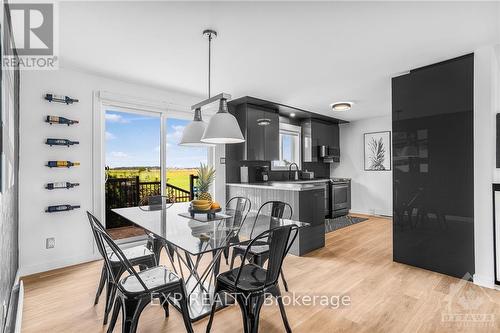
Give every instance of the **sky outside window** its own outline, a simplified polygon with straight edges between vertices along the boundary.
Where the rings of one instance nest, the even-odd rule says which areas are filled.
[[[121,167],[159,167],[160,163],[160,117],[113,111],[106,111],[105,119],[106,133],[106,165],[112,168]],[[200,162],[207,163],[207,148],[183,147],[178,145],[184,128],[190,122],[187,120],[168,118],[166,123],[167,137],[166,143],[167,149],[167,160],[166,164],[167,168],[194,168],[199,166]]]

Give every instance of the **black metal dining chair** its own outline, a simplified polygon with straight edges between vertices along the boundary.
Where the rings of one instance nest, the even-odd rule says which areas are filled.
[[[111,251],[112,255],[116,257],[126,269],[129,275],[120,280],[120,276],[115,276],[112,268],[113,264],[108,256],[104,256],[106,266],[108,273],[114,281],[118,281],[116,284],[116,296],[114,304],[112,317],[107,332],[111,333],[115,326],[120,310],[122,313],[122,333],[135,333],[137,329],[140,316],[144,308],[155,298],[159,298],[167,317],[169,316],[169,312],[168,297],[173,297],[180,307],[185,327],[187,332],[193,333],[193,331],[190,320],[186,294],[183,280],[165,266],[157,266],[137,272],[124,253],[111,238],[101,224],[94,223],[93,225],[99,244],[99,248],[103,249],[107,246]]]
[[[175,200],[176,199],[171,196],[159,195],[155,195],[151,196],[147,196],[140,200],[139,205],[139,209],[147,211],[150,211],[165,210],[169,208],[174,204]]]
[[[171,207],[175,202],[175,197],[168,195],[154,195],[152,196],[147,196],[140,200],[139,205],[139,209],[143,211],[158,211],[162,210],[165,211]],[[174,251],[172,247],[161,240],[156,238],[152,233],[146,233],[148,237],[148,241],[147,246],[151,251],[153,251],[158,258],[159,263],[161,249],[165,248],[167,254],[173,266],[173,257]],[[175,266],[172,267],[175,269]]]
[[[249,243],[242,260],[241,266],[218,275],[215,286],[214,295],[214,301],[206,331],[208,333],[210,332],[218,302],[219,295],[223,292],[232,296],[236,300],[240,307],[242,313],[244,329],[244,333],[258,333],[258,328],[260,311],[265,299],[270,296],[276,297],[284,325],[287,332],[290,333],[291,329],[286,314],[279,287],[277,282],[280,274],[283,261],[290,247],[297,235],[298,227],[293,225],[279,227],[265,231],[256,237]],[[245,263],[251,247],[261,241],[265,241],[269,247],[269,258],[267,269],[262,268],[254,263]]]
[[[264,218],[280,218],[291,219],[293,212],[291,205],[285,202],[279,201],[268,201],[261,205],[254,220],[250,234],[250,239],[252,239],[254,234],[257,221],[261,220]],[[249,251],[249,261],[261,267],[263,267],[265,263],[269,258],[269,245],[265,240],[261,240],[254,245]],[[248,245],[244,244],[233,246],[232,259],[231,257],[230,270],[234,265],[235,257],[243,257],[244,253],[247,251]],[[288,285],[282,271],[281,272],[281,276],[285,291],[288,291]]]
[[[107,323],[108,317],[112,307],[117,284],[118,280],[112,278],[108,271],[104,262],[101,272],[99,284],[94,301],[94,305],[97,305],[105,285],[106,287],[106,297],[105,310],[103,322],[104,326]],[[145,245],[140,245],[124,249],[123,252],[126,257],[132,265],[139,266],[140,270],[156,266],[158,263],[157,259],[152,251]],[[126,271],[126,267],[121,262],[113,253],[108,253],[105,248],[101,248],[97,238],[95,227],[97,225],[104,230],[104,226],[100,223],[96,217],[87,211],[87,214],[95,241],[101,255],[106,261],[106,257],[110,262],[110,268],[113,272],[113,276],[119,277]]]
[[[239,241],[239,232],[241,229],[251,208],[251,200],[245,197],[237,196],[230,199],[226,204],[225,213],[232,216],[231,218],[226,220],[228,224],[231,223],[234,227],[239,228],[233,237],[235,241]],[[229,248],[225,248],[223,253],[226,261],[226,264],[229,265],[228,259],[229,257]]]

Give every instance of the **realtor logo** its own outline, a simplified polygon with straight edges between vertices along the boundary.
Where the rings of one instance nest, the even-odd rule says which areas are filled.
[[[46,2],[42,3],[28,3],[21,2],[5,4],[5,12],[10,13],[10,17],[11,29],[4,29],[4,40],[6,41],[7,55],[1,66],[11,68],[45,70],[49,69],[57,69],[57,40],[56,36],[57,29],[56,22],[55,3]]]

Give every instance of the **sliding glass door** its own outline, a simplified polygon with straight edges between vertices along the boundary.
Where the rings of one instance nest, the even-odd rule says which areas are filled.
[[[161,158],[160,154],[161,144],[161,114],[120,109],[110,109],[105,111],[105,172],[106,176],[105,195],[105,212],[106,228],[114,238],[119,239],[142,235],[143,231],[132,226],[132,224],[111,211],[111,209],[137,206],[142,198],[146,196],[161,194]]]
[[[143,198],[154,195],[167,195],[172,202],[186,202],[191,200],[195,176],[200,163],[208,164],[210,160],[209,155],[209,148],[179,146],[183,131],[189,122],[189,114],[181,115],[159,112],[141,111],[124,108],[109,107],[104,110],[104,150],[103,154],[105,171],[105,191],[104,195],[105,219],[106,228],[115,239],[121,239],[144,235],[142,230],[134,227],[131,223],[112,212],[112,209],[138,206]]]
[[[190,197],[193,190],[194,178],[201,163],[208,164],[209,149],[205,147],[201,147],[179,146],[183,131],[191,120],[169,117],[166,120],[166,179],[168,195],[173,195],[176,201],[189,201],[184,199],[186,195]]]

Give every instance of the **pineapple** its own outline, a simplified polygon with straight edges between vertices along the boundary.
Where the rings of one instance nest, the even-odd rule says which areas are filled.
[[[215,169],[205,164],[201,163],[199,168],[197,172],[198,180],[198,200],[207,200],[212,202],[212,197],[208,191],[215,178]]]

